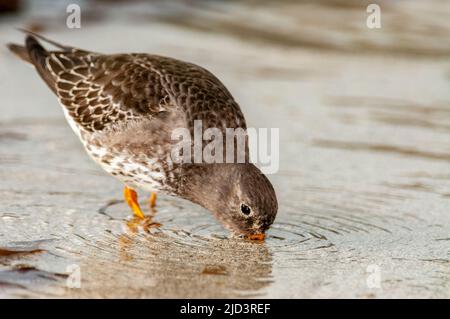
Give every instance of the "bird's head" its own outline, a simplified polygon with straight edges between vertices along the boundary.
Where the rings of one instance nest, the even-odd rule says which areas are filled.
[[[276,195],[272,185],[265,175],[254,165],[250,163],[243,164],[216,164],[202,165],[196,168],[191,180],[189,188],[192,193],[189,199],[199,204],[212,212],[223,224],[227,228],[236,234],[247,236],[250,238],[260,239],[264,238],[264,233],[270,226],[273,222],[277,213],[278,205]]]

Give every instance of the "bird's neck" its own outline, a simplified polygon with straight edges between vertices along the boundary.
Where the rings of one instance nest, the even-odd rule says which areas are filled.
[[[232,181],[230,178],[230,169],[227,164],[194,164],[183,166],[180,186],[178,189],[178,196],[200,205],[213,212],[220,208],[221,204],[229,191]]]

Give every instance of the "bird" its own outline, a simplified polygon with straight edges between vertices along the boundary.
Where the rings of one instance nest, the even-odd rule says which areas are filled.
[[[16,55],[33,66],[42,79],[58,99],[66,119],[88,153],[104,170],[124,183],[124,197],[137,219],[145,219],[144,214],[139,204],[136,189],[151,192],[150,206],[156,205],[156,194],[161,193],[181,198],[199,205],[208,210],[234,235],[257,240],[263,240],[266,232],[274,221],[278,210],[277,196],[270,181],[247,157],[243,163],[175,163],[171,158],[174,142],[171,135],[174,129],[182,127],[194,135],[194,121],[201,121],[204,128],[218,128],[222,133],[228,128],[240,128],[247,130],[246,122],[240,107],[223,83],[209,71],[198,65],[169,57],[144,53],[102,54],[60,44],[32,31],[22,30],[26,33],[24,45],[8,43],[8,48]],[[56,50],[47,50],[40,42],[54,46]]]

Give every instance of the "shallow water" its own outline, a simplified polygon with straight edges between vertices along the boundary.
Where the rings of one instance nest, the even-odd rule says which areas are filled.
[[[388,6],[382,30],[370,31],[356,21],[360,8],[351,1],[326,1],[313,5],[304,1],[297,4],[289,2],[272,8],[254,10],[252,3],[210,4],[191,9],[173,4],[168,12],[161,3],[142,13],[141,5],[131,6],[119,19],[113,12],[74,31],[59,26],[60,20],[46,18],[43,31],[55,40],[102,52],[143,51],[172,56],[203,65],[220,77],[240,103],[250,127],[280,127],[280,172],[270,176],[279,197],[279,214],[264,243],[232,238],[209,213],[195,205],[175,198],[160,196],[150,222],[144,224],[133,221],[126,205],[121,199],[121,184],[107,175],[89,159],[66,123],[55,99],[34,73],[3,49],[0,53],[1,84],[0,167],[0,297],[7,297],[446,297],[450,297],[450,169],[450,62],[443,54],[450,51],[450,43],[432,30],[449,30],[450,24],[440,13],[450,11],[445,1],[433,1],[437,9],[415,10],[423,5],[418,1]],[[20,18],[10,17],[0,24],[1,42],[20,40],[22,36],[11,27],[34,23],[43,13],[34,9]],[[411,13],[416,22],[411,29],[399,28],[396,21],[407,19]],[[180,20],[180,12],[192,14],[198,19]],[[70,288],[79,274],[81,279],[81,288]],[[115,42],[111,34],[124,37]],[[237,18],[251,12],[245,20]],[[144,208],[146,194],[141,193]],[[90,16],[104,11],[97,9]]]

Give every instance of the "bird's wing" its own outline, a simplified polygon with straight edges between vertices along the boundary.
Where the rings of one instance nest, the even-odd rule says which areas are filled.
[[[239,107],[229,92],[219,80],[203,68],[192,64],[164,57],[142,54],[100,55],[78,53],[53,52],[47,57],[47,67],[55,79],[55,90],[60,100],[74,120],[86,130],[91,131],[103,130],[107,126],[118,122],[154,116],[158,112],[178,110],[184,113],[186,120],[185,126],[192,129],[196,120],[201,120],[203,128],[216,127],[220,129],[241,127],[245,129],[245,120]]]
[[[89,132],[100,131],[112,125],[132,119],[150,117],[162,111],[168,111],[173,106],[160,82],[158,75],[147,67],[138,63],[132,55],[103,55],[57,52],[51,52],[46,59],[46,67],[54,80],[55,93],[66,108],[69,115],[82,129]]]
[[[46,83],[58,97],[67,114],[82,131],[97,132],[132,119],[145,119],[164,111],[180,111],[185,115],[186,127],[193,129],[195,120],[201,120],[203,128],[216,127],[220,129],[240,127],[246,129],[245,121],[239,106],[225,87],[212,73],[196,65],[160,56],[144,54],[126,54],[104,55],[62,45],[39,36],[42,39],[62,49],[62,51],[46,51],[32,34],[26,38],[26,46],[10,45],[10,49],[33,64]]]

